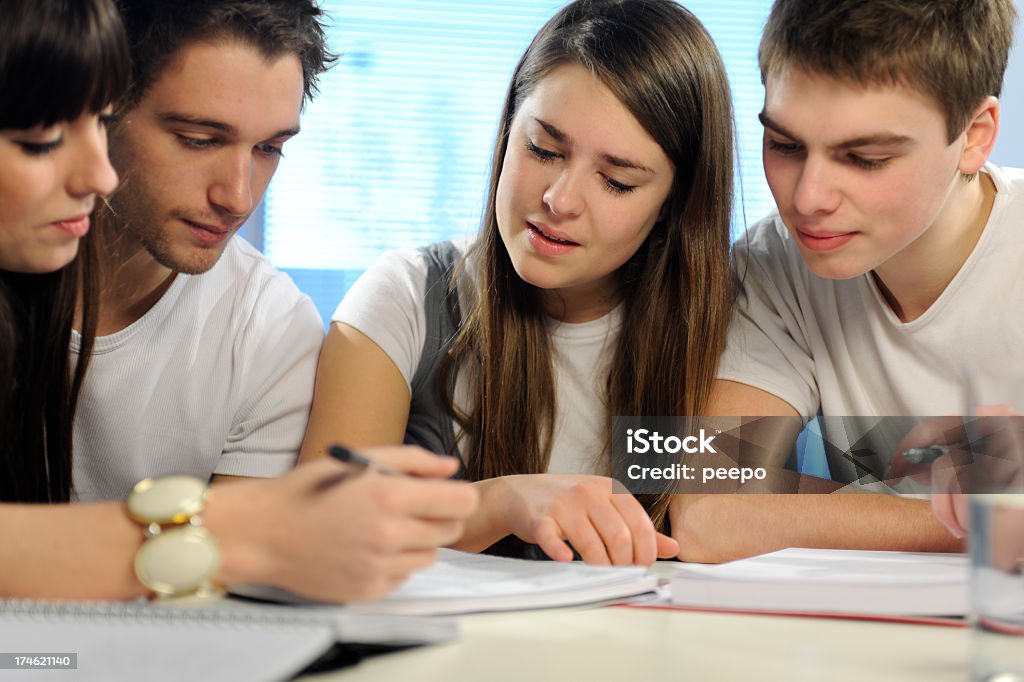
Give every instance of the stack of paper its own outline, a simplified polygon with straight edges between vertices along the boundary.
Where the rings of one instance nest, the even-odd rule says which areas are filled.
[[[608,567],[588,565],[581,562],[563,563],[551,561],[533,561],[466,553],[443,548],[437,564],[414,575],[393,594],[382,599],[349,607],[357,612],[445,615],[479,612],[561,607],[620,600],[657,591],[658,578],[644,567]]]
[[[672,578],[672,602],[677,605],[698,608],[774,612],[903,616],[960,616],[967,612],[969,599],[968,560],[965,555],[870,551],[803,549],[792,548],[720,565],[685,565]]]
[[[581,562],[531,561],[441,549],[437,563],[415,574],[393,594],[378,600],[347,605],[347,611],[356,614],[450,615],[481,612],[550,608],[612,602],[657,592],[658,578],[648,569],[641,567],[610,567],[587,565]],[[273,601],[307,604],[311,602],[277,588],[261,585],[247,585],[231,589],[235,594]]]

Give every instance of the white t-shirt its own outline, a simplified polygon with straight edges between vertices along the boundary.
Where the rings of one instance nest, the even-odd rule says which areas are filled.
[[[608,366],[621,324],[621,309],[617,308],[610,313],[594,321],[577,324],[550,321],[557,404],[551,457],[548,471],[552,473],[603,473],[600,459],[605,443],[606,408],[603,399]],[[424,308],[427,268],[423,254],[416,249],[402,249],[384,254],[374,266],[359,278],[337,308],[332,320],[353,327],[372,339],[392,360],[410,385],[420,360],[426,333],[426,314]],[[467,379],[460,374],[456,381],[454,399],[457,406],[464,409],[467,401]],[[456,244],[463,253],[466,247],[465,242]],[[461,432],[455,424],[456,437]]]
[[[300,292],[288,276],[274,269],[250,244],[233,237],[215,267],[200,276],[177,275],[166,293],[141,319],[115,334],[97,338],[78,407],[74,430],[74,495],[80,500],[119,499],[142,477],[186,472],[204,479],[214,474],[261,477],[279,476],[294,465],[307,422],[318,354],[323,338],[323,325],[311,300]],[[78,353],[80,338],[75,334],[71,351]]]
[[[987,166],[983,170],[992,178],[997,192],[990,218],[975,249],[942,294],[922,316],[908,323],[901,322],[889,307],[870,273],[842,282],[812,275],[777,213],[757,223],[735,244],[735,266],[743,284],[717,377],[754,386],[782,398],[804,416],[824,415],[827,427],[834,417],[861,417],[841,420],[846,434],[827,434],[842,449],[872,449],[886,459],[902,432],[897,420],[880,421],[876,418],[964,414],[969,405],[1008,403],[1024,410],[1024,232],[1024,171]],[[829,461],[833,479],[849,481],[859,478],[849,459],[835,452]]]

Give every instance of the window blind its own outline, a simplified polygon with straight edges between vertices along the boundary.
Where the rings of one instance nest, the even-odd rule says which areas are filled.
[[[322,3],[332,18],[328,32],[331,48],[343,55],[337,65],[322,77],[320,92],[303,113],[301,134],[286,145],[285,156],[266,196],[262,214],[255,219],[256,239],[276,266],[288,272],[314,300],[326,322],[351,283],[385,250],[419,245],[475,232],[479,224],[496,126],[505,89],[514,66],[537,30],[563,3],[546,0],[495,0],[485,3],[456,0],[347,0]],[[734,96],[738,143],[737,205],[734,236],[774,207],[763,178],[760,158],[761,130],[756,117],[764,97],[756,62],[756,46],[771,0],[695,0],[684,3],[709,29],[725,59]]]

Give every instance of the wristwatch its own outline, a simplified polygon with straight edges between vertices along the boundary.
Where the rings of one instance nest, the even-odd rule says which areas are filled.
[[[142,584],[162,598],[193,596],[202,597],[218,596],[223,593],[213,582],[221,561],[221,548],[214,536],[203,525],[200,515],[207,501],[208,484],[194,476],[174,475],[155,478],[146,478],[136,484],[125,500],[127,512],[132,519],[142,524],[146,539],[136,553],[134,561],[135,574]]]

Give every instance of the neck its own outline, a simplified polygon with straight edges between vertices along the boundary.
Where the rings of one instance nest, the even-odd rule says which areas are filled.
[[[97,336],[103,336],[117,332],[131,325],[148,312],[168,290],[176,275],[174,271],[158,263],[138,240],[129,234],[122,224],[115,229],[108,229],[104,240],[105,248],[101,256],[104,277],[100,297]]]
[[[566,289],[545,290],[541,292],[542,307],[546,315],[561,322],[576,324],[592,321],[600,318],[609,313],[619,302],[618,290],[603,284],[596,284]]]
[[[910,322],[920,317],[932,306],[960,270],[974,249],[985,228],[994,202],[996,191],[991,179],[986,173],[979,173],[975,180],[965,184],[959,177],[955,182],[959,183],[950,196],[945,206],[931,226],[917,239],[872,272],[874,278],[887,302],[901,322]]]

